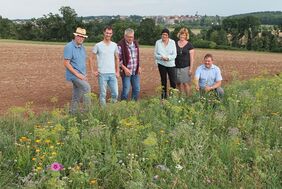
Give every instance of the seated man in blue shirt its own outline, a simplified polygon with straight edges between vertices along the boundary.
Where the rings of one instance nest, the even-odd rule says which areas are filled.
[[[204,58],[203,64],[199,66],[196,70],[195,75],[195,81],[196,89],[197,91],[204,92],[215,91],[219,97],[222,97],[224,93],[224,91],[221,87],[222,79],[220,68],[213,64],[213,58],[212,54],[206,54]]]

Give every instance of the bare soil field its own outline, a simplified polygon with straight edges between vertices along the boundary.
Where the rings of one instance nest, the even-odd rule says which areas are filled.
[[[0,73],[2,78],[0,81],[0,114],[5,113],[10,107],[17,106],[24,106],[28,102],[32,102],[33,111],[40,112],[51,109],[55,105],[51,102],[51,98],[55,97],[59,100],[56,104],[57,107],[62,107],[71,101],[72,84],[65,80],[65,69],[63,65],[63,45],[28,44],[1,42],[0,49],[0,62],[1,68]],[[225,86],[235,78],[242,80],[248,79],[263,74],[278,74],[282,72],[282,54],[255,52],[225,51],[221,50],[200,49],[196,49],[196,63],[195,67],[199,65],[202,61],[204,54],[211,53],[215,56],[215,64],[221,68]],[[141,48],[141,55],[142,72],[141,81],[141,98],[157,95],[156,88],[160,87],[160,80],[158,71],[153,59],[153,48]],[[88,77],[94,93],[98,94],[98,84],[97,79],[89,73]],[[87,47],[88,53],[90,53],[92,47]],[[119,86],[121,86],[120,79],[119,80]]]

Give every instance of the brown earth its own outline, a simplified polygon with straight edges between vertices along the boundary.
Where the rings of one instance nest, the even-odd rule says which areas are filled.
[[[51,102],[51,98],[55,97],[59,100],[56,104],[57,107],[62,107],[70,102],[71,96],[72,85],[64,79],[65,69],[63,65],[63,45],[27,44],[1,42],[0,49],[0,61],[1,69],[0,73],[2,78],[0,81],[0,114],[6,112],[10,107],[17,106],[24,106],[28,102],[32,102],[32,107],[36,112],[40,112],[50,109],[55,105]],[[282,54],[255,52],[244,52],[201,49],[196,49],[196,67],[200,64],[205,53],[212,53],[215,58],[215,64],[221,68],[225,84],[235,79],[248,79],[258,75],[267,74],[278,74],[282,72]],[[143,72],[141,78],[141,98],[153,95],[157,95],[156,89],[160,84],[159,74],[153,59],[153,48],[141,48],[141,60]],[[97,79],[89,74],[89,81],[92,87],[92,91],[97,94],[98,88]],[[88,53],[91,51],[91,47],[87,47]]]

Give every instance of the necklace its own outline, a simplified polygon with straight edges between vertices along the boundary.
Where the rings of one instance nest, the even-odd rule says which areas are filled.
[[[178,44],[180,48],[182,48],[189,42],[187,41],[180,41],[179,39]]]

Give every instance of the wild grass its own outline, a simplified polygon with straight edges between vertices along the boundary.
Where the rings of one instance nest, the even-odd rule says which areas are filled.
[[[99,107],[97,98],[93,96],[93,106],[90,112],[74,116],[68,115],[64,109],[58,109],[35,116],[30,106],[13,108],[0,118],[0,188],[135,188],[272,188],[282,188],[282,153],[281,149],[282,141],[282,76],[276,76],[272,78],[258,78],[247,81],[239,81],[225,88],[225,96],[222,101],[212,96],[200,96],[196,94],[189,98],[180,97],[177,93],[172,94],[168,100],[162,101],[157,97],[136,102],[119,102],[115,104],[109,104],[104,108]],[[63,168],[59,170],[52,170],[51,165],[55,162],[62,164]]]

